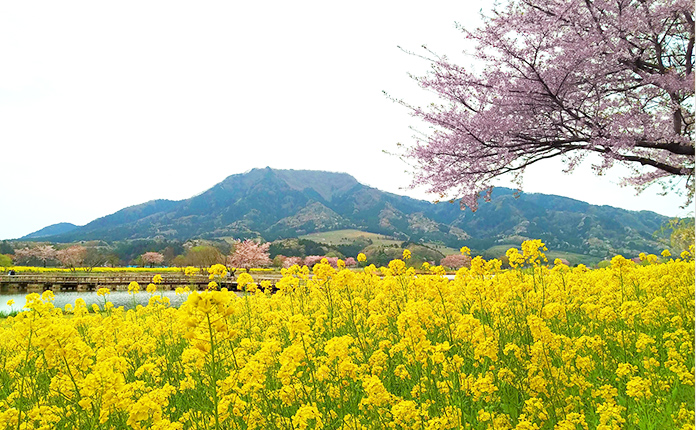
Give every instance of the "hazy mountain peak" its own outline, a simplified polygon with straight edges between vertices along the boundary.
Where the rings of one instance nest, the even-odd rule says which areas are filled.
[[[308,188],[312,189],[327,201],[331,201],[333,197],[343,194],[358,184],[357,180],[347,173],[339,173],[322,171],[304,170],[279,170],[271,169],[278,177],[286,182],[291,188],[299,191],[303,191]]]
[[[37,231],[27,235],[23,236],[20,240],[35,239],[66,233],[75,229],[79,227],[71,223],[62,222],[45,227]]]
[[[290,189],[303,192],[311,189],[328,202],[332,201],[336,196],[340,196],[360,183],[349,174],[324,171],[284,169],[274,169],[270,167],[265,168],[254,168],[244,173],[232,175],[213,188],[220,187],[230,189],[242,186],[253,188],[253,184],[257,184],[275,179],[287,185]]]

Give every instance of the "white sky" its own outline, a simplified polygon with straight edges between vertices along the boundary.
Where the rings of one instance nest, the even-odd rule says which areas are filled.
[[[200,2],[124,0],[117,1],[0,1],[0,182],[2,189],[0,208],[0,239],[16,238],[61,221],[80,225],[128,206],[159,198],[181,200],[206,190],[229,175],[260,167],[327,170],[350,173],[360,182],[386,191],[434,200],[422,192],[401,189],[411,183],[406,164],[383,151],[397,151],[396,142],[412,143],[412,127],[428,129],[383,93],[420,105],[431,99],[407,74],[423,75],[430,64],[397,48],[422,52],[421,45],[465,62],[471,59],[461,54],[466,45],[454,21],[476,28],[479,9],[489,10],[493,1],[474,2],[431,0],[427,3],[411,1],[356,1],[340,3],[322,1]],[[617,187],[618,178],[592,176],[588,165],[571,175],[562,175],[560,163],[550,162],[528,172],[524,191],[563,195],[597,204],[607,204],[634,210],[652,210],[665,215],[685,215],[680,197],[660,197],[650,190],[637,197],[631,189]]]

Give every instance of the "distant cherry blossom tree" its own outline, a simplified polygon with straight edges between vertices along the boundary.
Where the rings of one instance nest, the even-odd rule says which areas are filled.
[[[322,259],[327,257],[322,256],[313,255],[309,256],[304,257],[304,265],[308,266],[310,268],[319,263]]]
[[[310,268],[319,263],[324,259],[326,259],[327,263],[333,267],[337,269],[339,257],[335,257],[319,256],[314,255],[305,257],[304,264]],[[344,264],[348,265],[344,260]]]
[[[452,269],[458,269],[462,267],[469,267],[471,263],[471,258],[467,255],[463,255],[455,254],[453,255],[449,255],[445,257],[440,260],[440,265]]]
[[[15,259],[19,262],[28,263],[33,257],[43,262],[43,266],[46,267],[47,261],[51,260],[56,258],[56,254],[57,252],[52,245],[41,245],[31,248],[27,247],[20,249],[15,250]]]
[[[328,264],[335,268],[337,267],[337,265],[339,258],[337,257],[323,257],[326,258]]]
[[[61,263],[65,267],[69,268],[73,270],[78,267],[82,265],[87,255],[87,249],[80,245],[73,245],[73,246],[60,250],[56,251],[56,257]]]
[[[45,268],[47,261],[52,260],[56,258],[57,252],[52,245],[41,245],[35,248],[35,256],[43,262]]]
[[[294,265],[303,265],[303,259],[300,257],[295,256],[293,257],[287,257],[283,260],[282,265],[283,268],[288,268]]]
[[[234,252],[228,259],[228,264],[230,267],[247,269],[271,265],[272,261],[271,262],[269,251],[270,243],[260,244],[251,240],[245,240],[242,242],[238,242],[235,246]]]
[[[433,68],[429,75],[417,79],[422,86],[440,96],[444,102],[424,109],[410,106],[413,114],[432,126],[432,130],[404,152],[405,157],[415,162],[416,172],[413,185],[423,185],[439,196],[461,197],[461,204],[476,210],[478,193],[491,190],[492,181],[502,175],[510,176],[521,187],[522,175],[526,168],[544,159],[562,157],[569,173],[589,154],[599,154],[601,161],[592,168],[599,176],[616,164],[628,166],[632,173],[622,181],[640,191],[655,182],[682,195],[690,203],[694,192],[694,2],[689,0],[521,0],[506,2],[477,30],[461,29],[466,37],[477,43],[475,55],[483,67],[468,69],[428,50]]]
[[[32,258],[34,257],[34,254],[31,248],[25,247],[26,248],[22,248],[14,250],[14,254],[15,260],[16,263],[23,264],[27,262]]]
[[[147,252],[143,254],[142,254],[141,258],[144,264],[148,264],[152,267],[154,267],[154,265],[158,265],[163,263],[164,259],[164,255],[158,252]]]
[[[352,267],[357,266],[357,261],[352,257],[347,257],[344,262],[346,267]]]

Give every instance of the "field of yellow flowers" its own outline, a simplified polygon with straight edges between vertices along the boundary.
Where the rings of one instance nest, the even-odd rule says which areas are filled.
[[[0,271],[5,272],[11,269],[20,274],[52,274],[56,273],[87,274],[98,274],[143,273],[183,273],[187,269],[198,269],[194,267],[160,267],[156,268],[140,267],[99,267],[89,268],[83,267],[69,268],[24,266],[10,266],[6,267],[0,266]],[[276,269],[270,268],[252,268],[247,271],[254,273],[265,273],[272,272]],[[239,270],[241,269],[230,268],[230,270]],[[201,272],[199,270],[195,273]]]
[[[27,296],[27,310],[0,323],[0,429],[428,429],[651,429],[694,428],[694,251],[677,258],[646,256],[646,265],[638,265],[618,255],[607,269],[569,268],[558,261],[550,268],[544,262],[542,242],[530,241],[507,253],[514,270],[501,270],[501,261],[473,258],[471,268],[460,269],[453,281],[446,278],[442,267],[429,267],[429,274],[419,275],[402,260],[394,260],[385,268],[367,267],[361,273],[320,263],[312,270],[295,266],[286,270],[273,295],[267,285],[256,285],[246,273],[238,278],[248,295],[224,291],[191,292],[180,309],[169,307],[166,299],[152,293],[149,306],[127,311],[111,307],[105,290],[101,312],[89,312],[82,301],[64,310],[52,306],[51,293]]]

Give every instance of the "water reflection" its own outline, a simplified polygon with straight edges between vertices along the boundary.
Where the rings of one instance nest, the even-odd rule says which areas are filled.
[[[105,299],[94,292],[60,292],[55,294],[54,306],[62,308],[69,303],[74,305],[76,299],[82,298],[90,309],[92,304],[103,305]],[[127,291],[112,291],[110,295],[106,295],[106,300],[112,302],[116,308],[122,306],[126,309],[132,308],[135,298],[135,305],[147,305],[150,298],[151,294],[142,291],[134,295],[129,295]],[[13,310],[21,310],[26,302],[25,300],[27,293],[0,293],[0,312],[7,313]],[[168,290],[155,293],[157,295],[161,294],[166,297],[169,297],[171,305],[178,308],[187,298],[189,294],[182,294],[178,295],[173,291]],[[11,307],[6,304],[11,299],[15,302]]]
[[[98,304],[101,308],[105,300],[95,292],[82,292],[66,291],[55,293],[54,306],[62,308],[69,303],[74,305],[76,298],[83,298],[87,305],[90,309],[92,304]],[[147,305],[151,296],[149,293],[142,291],[134,295],[129,295],[127,291],[113,291],[106,297],[107,301],[112,302],[115,307],[123,306],[126,310],[133,307],[133,301],[135,296],[135,305]],[[13,311],[21,310],[26,302],[25,300],[27,293],[14,293],[0,292],[0,312],[5,313]],[[166,297],[169,297],[172,307],[179,307],[187,298],[189,294],[183,294],[177,295],[173,290],[165,290],[156,292],[157,295],[161,294]],[[446,275],[447,279],[453,280],[456,275]],[[11,306],[6,305],[9,300],[14,300],[15,303]],[[239,296],[245,294],[240,292],[234,292]]]

